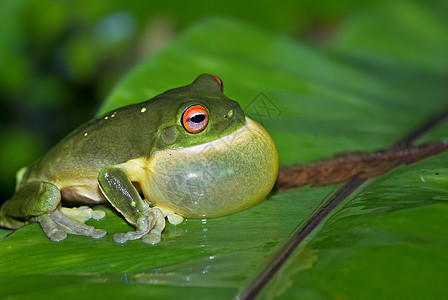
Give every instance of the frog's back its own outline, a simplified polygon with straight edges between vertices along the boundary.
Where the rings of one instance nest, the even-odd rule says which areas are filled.
[[[78,128],[55,146],[39,160],[28,168],[17,188],[19,188],[33,181],[49,182],[57,186],[67,200],[87,200],[100,201],[105,200],[99,189],[97,179],[98,173],[105,167],[121,164],[133,159],[145,157],[149,159],[155,152],[178,147],[188,147],[200,144],[211,139],[217,139],[225,135],[229,131],[241,127],[244,122],[244,113],[236,114],[242,108],[234,101],[229,99],[222,94],[222,86],[219,80],[212,76],[204,74],[198,77],[192,84],[167,91],[147,101],[123,107],[102,116]],[[186,131],[180,121],[186,108],[201,103],[208,106],[211,126],[206,127],[212,132],[194,139],[189,138],[191,133]],[[233,125],[229,127],[226,120],[229,113],[235,116],[231,119]]]
[[[60,189],[68,189],[73,186],[82,187],[83,191],[95,189],[94,194],[98,194],[97,179],[98,172],[105,167],[122,163],[131,159],[148,155],[155,137],[157,119],[157,114],[153,109],[150,100],[115,110],[83,125],[75,130],[51,149],[42,157],[27,169],[19,185],[21,186],[31,181],[46,181],[54,184]],[[103,199],[91,199],[98,202]],[[94,198],[98,196],[93,194]]]

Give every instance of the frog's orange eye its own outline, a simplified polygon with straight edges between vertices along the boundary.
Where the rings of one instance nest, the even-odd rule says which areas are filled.
[[[211,75],[218,83],[220,87],[222,92],[223,92],[224,88],[222,80],[217,76],[213,75]]]
[[[203,106],[199,105],[192,105],[187,107],[182,114],[181,121],[182,125],[186,131],[193,134],[198,133],[204,130],[208,123],[208,112]]]

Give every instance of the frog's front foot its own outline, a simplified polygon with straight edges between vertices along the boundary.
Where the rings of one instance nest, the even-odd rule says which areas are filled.
[[[141,238],[144,243],[153,244],[158,244],[161,240],[161,234],[165,227],[165,216],[159,208],[152,208],[146,210],[140,214],[136,221],[136,230],[123,233],[118,233],[113,236],[114,241],[119,243],[123,243],[129,240],[135,240]]]
[[[137,230],[123,233],[118,233],[113,236],[114,241],[121,243],[131,240],[142,239],[143,243],[156,244],[161,241],[161,233],[165,227],[165,216],[171,224],[177,224],[183,221],[182,217],[167,209],[159,207],[150,207],[148,203],[143,201],[135,187],[129,178],[125,170],[117,166],[111,166],[103,169],[99,172],[98,179],[101,191],[107,199],[125,218],[128,222],[136,227]]]
[[[83,223],[91,218],[99,220],[105,216],[105,211],[93,210],[85,206],[77,208],[65,208],[61,207],[50,213],[35,217],[31,220],[39,222],[42,228],[46,234],[51,240],[59,242],[67,237],[67,233],[88,236],[95,238],[100,238],[106,235],[107,231],[103,229],[97,229],[94,227]]]

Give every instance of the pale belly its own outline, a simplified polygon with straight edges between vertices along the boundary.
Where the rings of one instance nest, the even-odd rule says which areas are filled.
[[[35,176],[27,180],[35,180],[49,182],[57,186],[61,193],[62,199],[64,201],[70,202],[93,203],[102,203],[107,202],[107,200],[101,191],[99,185],[97,178],[98,174],[98,170],[78,170],[71,172],[59,172],[50,174],[46,174],[43,176]]]
[[[103,203],[108,201],[104,196],[99,187],[97,181],[95,184],[87,185],[73,185],[65,187],[60,189],[62,198],[63,200],[68,201],[88,203]]]

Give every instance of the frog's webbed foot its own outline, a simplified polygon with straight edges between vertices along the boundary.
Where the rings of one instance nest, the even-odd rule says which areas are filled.
[[[94,227],[83,223],[91,218],[96,219],[102,219],[105,215],[105,211],[93,210],[85,206],[77,208],[65,208],[61,207],[50,213],[35,217],[31,221],[38,221],[46,234],[52,241],[59,241],[63,240],[67,237],[67,233],[88,236],[95,238],[100,238],[106,235],[107,231],[103,229],[97,229]]]
[[[123,243],[129,240],[133,240],[141,238],[144,243],[153,244],[158,244],[161,240],[161,234],[165,227],[165,216],[171,224],[177,225],[183,221],[183,217],[176,214],[169,210],[163,208],[157,207],[152,207],[154,208],[149,208],[144,211],[140,213],[135,224],[137,230],[124,233],[118,233],[113,236],[114,241],[119,243]]]
[[[135,187],[129,178],[125,170],[119,166],[111,166],[103,169],[99,172],[98,179],[101,190],[107,199],[125,218],[128,222],[136,227],[136,230],[123,233],[118,233],[113,236],[114,241],[121,243],[131,240],[142,239],[143,242],[150,244],[158,244],[161,240],[161,234],[165,227],[165,216],[171,224],[179,224],[184,219],[170,210],[158,207],[150,207],[147,202],[143,201]]]
[[[136,230],[123,233],[118,233],[113,236],[114,241],[119,243],[123,243],[129,240],[135,240],[141,238],[143,242],[150,244],[158,244],[161,240],[161,233],[165,227],[165,217],[160,209],[156,208],[152,208],[146,210],[140,214],[136,221]]]

